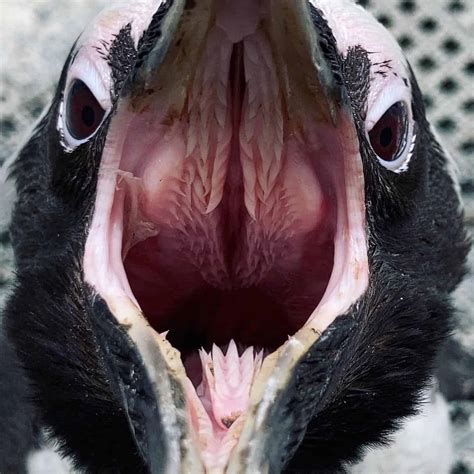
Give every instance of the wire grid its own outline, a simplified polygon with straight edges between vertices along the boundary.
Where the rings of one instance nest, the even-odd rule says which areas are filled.
[[[472,122],[474,111],[474,98],[472,81],[474,76],[474,62],[473,45],[474,23],[474,0],[359,0],[360,4],[372,11],[379,20],[392,31],[405,51],[415,70],[425,96],[429,119],[439,131],[443,141],[458,160],[462,178],[469,179],[474,183],[474,129]],[[0,162],[13,152],[21,135],[46,104],[59,73],[61,63],[76,35],[95,12],[109,2],[104,0],[0,0],[0,139]]]
[[[470,0],[439,0],[435,1],[419,0],[362,0],[358,2],[371,11],[394,35],[405,51],[414,69],[424,95],[429,119],[441,135],[443,142],[458,160],[461,171],[461,180],[474,177],[474,129],[473,125],[474,109],[474,2]]]

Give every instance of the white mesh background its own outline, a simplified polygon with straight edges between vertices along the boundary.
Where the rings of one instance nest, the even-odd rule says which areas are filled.
[[[474,26],[474,0],[360,0],[359,3],[367,7],[391,30],[404,48],[416,72],[426,99],[429,117],[441,134],[443,141],[458,159],[462,176],[473,178],[474,134],[472,123],[474,112],[474,96],[473,92],[474,64],[473,42]],[[0,162],[13,151],[21,134],[39,113],[46,103],[66,55],[76,36],[94,14],[109,2],[101,0],[0,0]]]
[[[461,171],[461,178],[473,175],[474,147],[474,129],[473,125],[474,109],[474,2],[470,0],[362,0],[358,2],[371,10],[381,23],[390,29],[404,49],[415,71],[422,90],[425,95],[425,102],[430,120],[439,132],[443,141],[458,160]]]
[[[472,178],[472,161],[474,157],[474,129],[472,122],[474,111],[474,98],[473,89],[474,65],[473,41],[474,23],[474,0],[362,0],[358,2],[371,10],[394,34],[404,48],[416,72],[426,99],[429,116],[452,153],[458,158],[462,176]],[[109,2],[102,0],[0,0],[0,162],[10,154],[18,142],[18,136],[42,109],[50,95],[64,58],[75,37],[95,12]]]

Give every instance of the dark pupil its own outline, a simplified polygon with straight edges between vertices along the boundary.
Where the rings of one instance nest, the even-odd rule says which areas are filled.
[[[395,161],[399,156],[405,143],[407,130],[407,112],[405,106],[402,102],[398,102],[390,107],[369,133],[370,142],[375,153],[382,159],[386,161]]]
[[[391,128],[390,127],[386,127],[381,131],[380,138],[380,143],[382,147],[387,147],[392,143],[393,137],[393,133]]]
[[[87,127],[91,127],[94,125],[95,121],[95,114],[93,108],[88,106],[85,106],[82,111],[82,120]]]
[[[77,140],[82,140],[91,136],[97,129],[100,125],[104,116],[105,112],[100,105],[95,97],[85,83],[77,79],[72,85],[69,91],[66,103],[66,123],[70,134]]]

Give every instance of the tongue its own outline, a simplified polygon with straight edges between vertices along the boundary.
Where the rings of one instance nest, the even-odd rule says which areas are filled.
[[[250,391],[254,378],[261,366],[263,355],[262,351],[256,354],[253,347],[248,347],[240,356],[235,342],[231,339],[226,354],[214,344],[210,354],[201,349],[199,353],[202,366],[202,380],[196,392],[209,416],[219,428],[225,430],[231,427],[234,422],[248,407]]]

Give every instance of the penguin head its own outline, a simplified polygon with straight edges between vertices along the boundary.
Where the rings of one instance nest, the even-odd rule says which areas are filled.
[[[419,395],[428,382],[437,348],[449,330],[451,310],[449,294],[461,279],[467,247],[459,200],[449,158],[435,139],[425,115],[422,95],[411,69],[394,38],[364,10],[348,0],[174,1],[143,0],[107,8],[77,40],[66,62],[52,104],[11,168],[18,195],[11,226],[17,269],[17,284],[5,311],[7,330],[33,383],[36,403],[47,428],[79,467],[93,471],[118,470],[140,472],[231,472],[330,471],[357,459],[365,446],[384,441],[402,418],[414,413]]]

